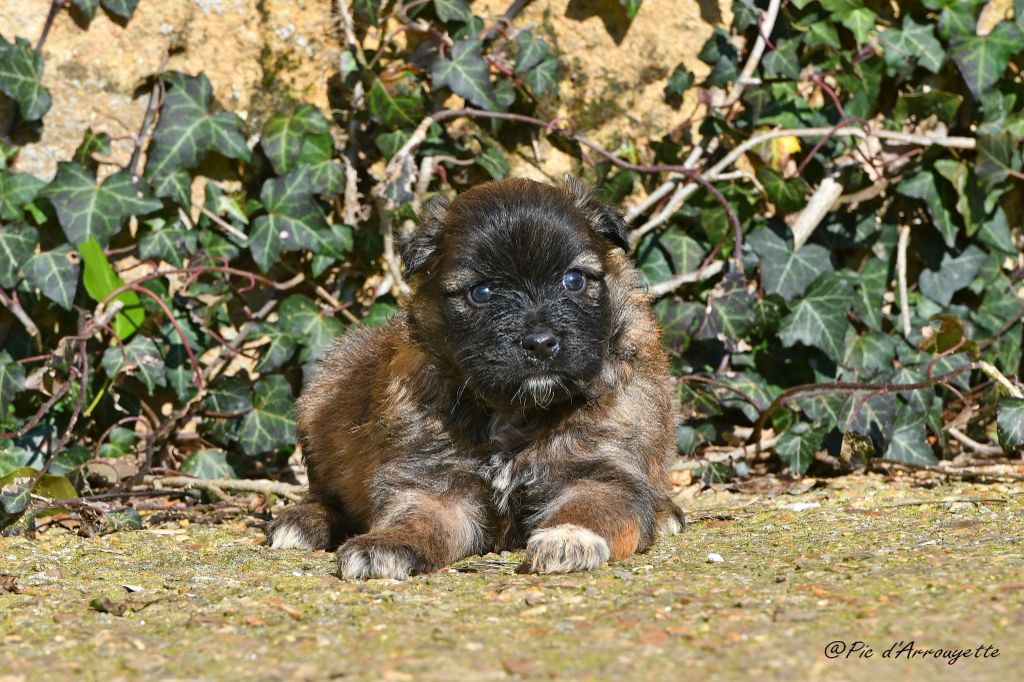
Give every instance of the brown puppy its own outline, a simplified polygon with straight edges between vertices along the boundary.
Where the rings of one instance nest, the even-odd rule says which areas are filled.
[[[669,498],[666,467],[675,454],[674,407],[667,361],[642,279],[627,258],[628,241],[622,216],[596,200],[570,177],[561,189],[526,180],[506,180],[473,188],[451,203],[434,201],[424,221],[401,245],[412,296],[386,327],[351,330],[329,349],[298,403],[299,429],[311,487],[303,502],[282,511],[267,530],[272,547],[338,548],[339,575],[344,578],[401,578],[438,569],[467,555],[526,546],[525,570],[544,573],[586,570],[651,546],[659,531],[678,532],[683,515]]]

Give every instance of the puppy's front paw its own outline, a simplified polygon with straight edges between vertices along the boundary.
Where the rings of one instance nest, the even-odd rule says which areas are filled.
[[[349,540],[338,551],[338,569],[337,574],[340,578],[348,580],[363,580],[375,578],[387,578],[403,580],[414,574],[424,572],[424,561],[412,547],[364,535]]]
[[[610,556],[610,549],[605,539],[588,529],[572,524],[562,524],[553,527],[540,529],[532,534],[527,544],[524,567],[527,571],[537,573],[564,573],[592,569],[608,560]]]

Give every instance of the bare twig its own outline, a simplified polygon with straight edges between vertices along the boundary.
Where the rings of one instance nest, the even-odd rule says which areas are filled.
[[[242,232],[216,214],[205,206],[201,206],[199,210],[219,227],[231,236],[243,243],[248,243],[248,237]]]
[[[1006,389],[1009,394],[1014,398],[1019,399],[1024,399],[1024,391],[1012,382],[993,365],[985,361],[978,361],[977,364],[979,369]]]
[[[904,225],[900,228],[897,250],[897,262],[898,286],[903,334],[908,340],[912,332],[908,294],[907,267],[907,253],[910,235],[910,225]]]
[[[769,6],[762,16],[757,37],[744,67],[729,93],[721,104],[722,107],[728,107],[738,101],[750,81],[762,58],[767,42],[773,30],[782,0],[770,0]]]
[[[146,484],[153,485],[157,490],[161,487],[184,489],[192,488],[214,492],[221,491],[252,492],[260,493],[264,495],[278,495],[294,502],[300,501],[304,487],[275,481],[258,479],[201,479],[182,476],[173,477],[146,475],[142,481]]]
[[[681,274],[663,282],[650,286],[649,293],[652,298],[657,298],[665,295],[677,289],[683,285],[705,280],[710,278],[720,273],[723,269],[724,265],[722,261],[716,261],[691,272]]]
[[[42,349],[40,332],[37,326],[22,307],[16,291],[13,291],[9,294],[0,289],[0,301],[24,327],[27,332],[32,338],[34,346],[38,352]]]
[[[794,241],[794,251],[799,250],[829,212],[843,191],[843,187],[834,177],[826,176],[813,193],[804,209],[796,216],[791,225]]]
[[[950,427],[948,432],[953,438],[972,451],[980,455],[986,456],[1003,455],[1004,453],[1001,447],[978,442],[968,436],[956,428]]]

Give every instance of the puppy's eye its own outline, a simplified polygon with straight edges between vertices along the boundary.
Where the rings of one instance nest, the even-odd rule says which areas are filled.
[[[583,290],[586,285],[586,278],[584,274],[579,271],[574,269],[570,269],[564,274],[562,282],[564,288],[571,292],[578,292]]]
[[[474,286],[469,292],[468,297],[471,303],[479,305],[486,303],[493,297],[493,292],[488,284],[482,283]]]

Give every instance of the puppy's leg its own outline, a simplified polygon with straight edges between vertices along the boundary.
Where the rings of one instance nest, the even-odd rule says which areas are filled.
[[[656,534],[657,516],[647,485],[639,481],[631,481],[624,477],[608,477],[601,480],[578,480],[567,484],[541,513],[539,522],[527,541],[525,560],[521,570],[538,573],[563,573],[591,569],[607,561],[622,559],[651,544]]]
[[[279,512],[267,528],[267,545],[275,549],[293,548],[306,550],[323,549],[329,550],[335,548],[343,534],[341,530],[343,525],[341,512],[326,505],[313,497],[307,496],[302,502],[287,507]]]
[[[432,572],[458,559],[485,551],[493,542],[493,535],[480,491],[474,486],[453,489],[440,493],[422,489],[404,489],[390,496],[382,506],[368,532],[350,539],[338,551],[338,576],[345,579],[393,578],[402,580],[411,575]]]

